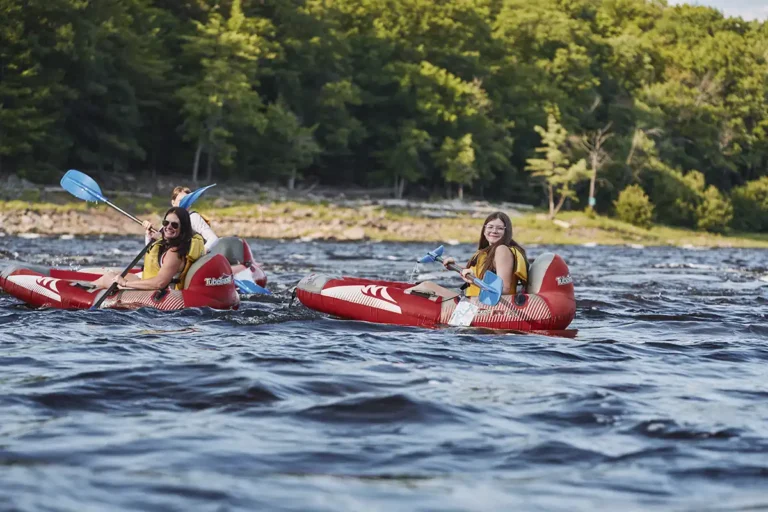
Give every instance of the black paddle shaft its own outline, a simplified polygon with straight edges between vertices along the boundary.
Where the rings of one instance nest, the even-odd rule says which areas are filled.
[[[141,259],[149,249],[155,241],[153,240],[142,249],[142,250],[136,257],[124,270],[121,274],[123,278],[127,275],[134,266],[136,266]],[[97,301],[93,305],[90,309],[98,309],[107,297],[111,296],[117,289],[118,285],[117,282],[113,282],[110,286],[105,293],[101,295]]]

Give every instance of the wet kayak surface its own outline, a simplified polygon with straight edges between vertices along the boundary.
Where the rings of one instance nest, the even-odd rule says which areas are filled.
[[[768,252],[762,250],[528,246],[531,257],[549,250],[562,255],[571,268],[578,303],[575,339],[493,333],[453,328],[430,330],[332,319],[291,302],[291,289],[312,271],[389,280],[429,279],[456,288],[461,280],[437,264],[415,266],[415,260],[435,246],[421,243],[343,243],[249,240],[256,259],[264,264],[274,296],[248,298],[239,311],[189,310],[169,314],[148,309],[131,312],[33,310],[0,293],[0,503],[14,510],[349,510],[744,510],[768,507],[768,281]],[[127,264],[142,247],[140,238],[22,238],[0,237],[0,266],[15,260],[66,267]],[[446,254],[461,260],[472,254],[471,245],[446,246]]]

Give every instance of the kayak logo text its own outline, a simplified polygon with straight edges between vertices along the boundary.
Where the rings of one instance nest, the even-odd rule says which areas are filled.
[[[230,284],[234,281],[232,275],[226,275],[218,278],[205,278],[205,286],[221,286]]]
[[[573,280],[569,273],[569,275],[556,277],[556,281],[559,286],[563,286],[568,284],[572,284]]]

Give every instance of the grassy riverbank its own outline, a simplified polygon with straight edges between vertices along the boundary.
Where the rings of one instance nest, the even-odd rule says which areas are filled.
[[[268,201],[261,203],[230,202],[219,199],[200,200],[195,208],[212,218],[214,228],[220,236],[234,235],[267,238],[318,239],[453,242],[476,242],[485,211],[451,213],[451,217],[430,217],[430,213],[415,209],[384,207],[372,203],[346,206],[329,202]],[[540,212],[529,211],[513,217],[516,240],[523,244],[577,244],[594,243],[606,245],[626,244],[712,247],[768,247],[768,234],[739,233],[726,236],[662,226],[657,226],[647,230],[610,218],[599,216],[592,217],[580,212],[566,212],[558,216],[560,222],[554,223]],[[0,201],[0,231],[10,234],[35,233],[55,235],[64,234],[82,235],[99,234],[139,234],[141,228],[108,207],[49,195],[46,202],[21,200]],[[166,197],[139,198],[133,197],[115,197],[113,202],[142,218],[157,220],[168,204]]]

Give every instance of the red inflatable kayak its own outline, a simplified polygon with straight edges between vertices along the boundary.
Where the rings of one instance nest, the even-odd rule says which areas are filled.
[[[246,266],[246,270],[242,271],[235,277],[239,280],[248,280],[262,287],[266,287],[267,277],[263,269],[255,263],[250,248],[245,240],[237,237],[226,237],[220,239],[208,254],[223,254],[231,265],[242,264]],[[123,272],[124,268],[114,267],[89,267],[77,269],[47,268],[28,265],[23,265],[54,278],[84,281],[94,281],[109,271]],[[131,273],[137,274],[141,272],[141,268],[131,269]]]
[[[114,295],[105,299],[100,308],[133,309],[144,307],[151,307],[162,310],[175,310],[192,307],[209,307],[217,309],[237,309],[240,302],[234,283],[231,267],[226,258],[219,254],[208,254],[193,264],[187,274],[183,290],[146,291],[136,290],[120,290]],[[89,309],[106,290],[95,287],[88,281],[55,278],[43,269],[16,265],[6,268],[0,275],[0,289],[34,307],[50,307],[62,309]]]
[[[379,323],[429,327],[448,325],[460,301],[459,294],[431,283],[412,284],[345,277],[335,278],[320,274],[311,274],[300,281],[297,287],[297,298],[309,308],[341,318]],[[530,269],[527,293],[503,296],[497,305],[489,306],[479,303],[476,297],[469,301],[477,308],[468,325],[473,327],[566,335],[575,335],[576,330],[566,330],[575,316],[576,306],[572,279],[565,261],[558,255],[548,253],[537,257]]]

